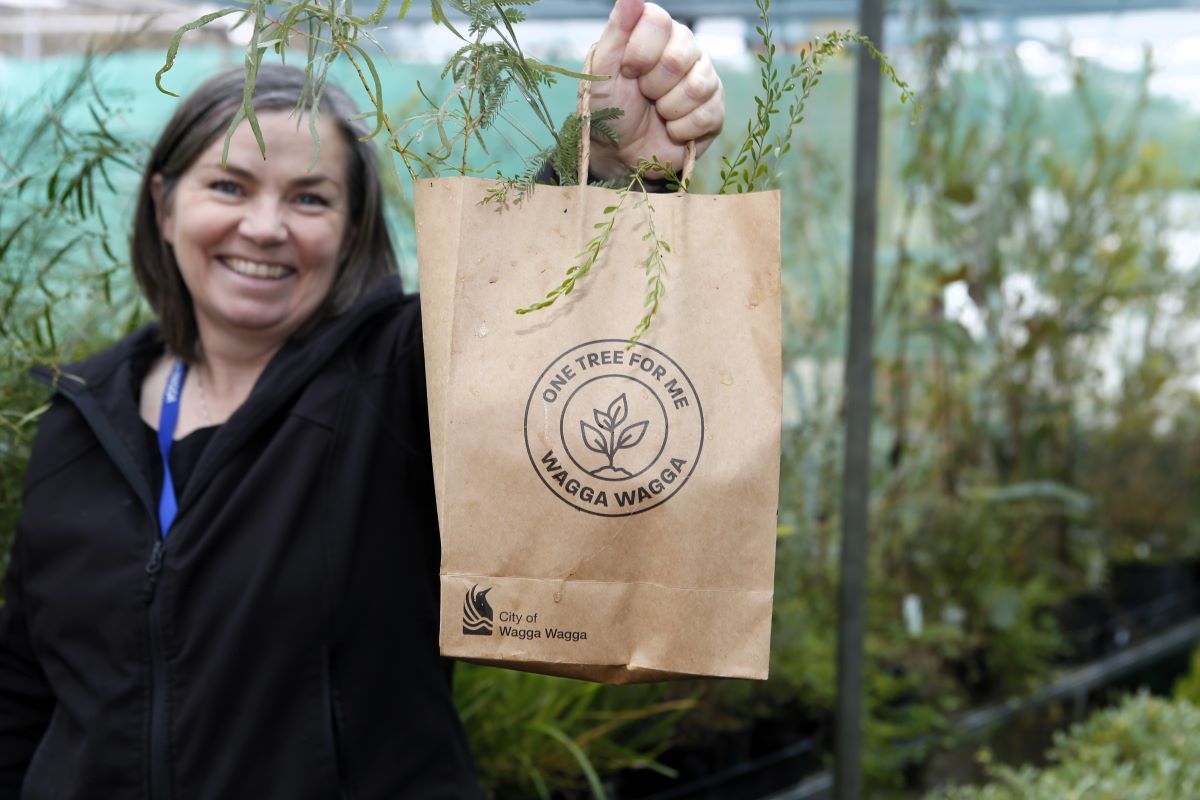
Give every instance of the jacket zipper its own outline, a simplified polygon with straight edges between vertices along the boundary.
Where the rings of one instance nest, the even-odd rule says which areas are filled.
[[[146,577],[144,596],[147,613],[148,638],[151,652],[149,677],[151,700],[149,735],[148,780],[151,800],[169,800],[171,796],[171,785],[169,769],[169,744],[168,729],[165,655],[161,632],[160,604],[155,603],[158,582],[165,553],[165,542],[160,537],[156,541],[149,560],[145,567]]]
[[[347,774],[345,769],[340,719],[333,671],[332,658],[327,645],[323,649],[323,687],[327,706],[328,720],[327,724],[330,743],[333,750],[335,774],[338,791],[338,800],[347,800],[348,796]]]
[[[148,731],[148,783],[150,800],[171,800],[165,647],[162,642],[160,609],[155,600],[165,552],[165,541],[159,536],[157,510],[152,498],[152,493],[136,465],[102,413],[88,397],[74,392],[62,385],[43,367],[34,367],[31,375],[56,390],[76,407],[113,461],[141,499],[153,525],[154,545],[145,568],[146,579],[143,585],[143,595],[150,652],[150,668],[149,675],[151,703]]]

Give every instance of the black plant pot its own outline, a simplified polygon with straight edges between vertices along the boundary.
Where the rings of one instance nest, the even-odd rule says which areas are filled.
[[[1200,561],[1179,561],[1161,564],[1127,562],[1114,565],[1107,583],[1100,589],[1070,598],[1059,605],[1054,614],[1069,648],[1064,660],[1070,663],[1089,661],[1114,652],[1200,612]]]

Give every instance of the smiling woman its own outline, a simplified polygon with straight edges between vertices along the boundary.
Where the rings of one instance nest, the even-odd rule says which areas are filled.
[[[288,214],[310,209],[313,216],[324,217],[327,209],[339,216],[344,226],[337,237],[336,274],[317,316],[344,312],[365,290],[384,276],[398,272],[383,213],[377,156],[372,144],[360,140],[368,131],[354,119],[358,110],[341,89],[330,84],[322,97],[316,129],[321,142],[313,165],[314,146],[307,112],[299,117],[294,113],[306,79],[302,71],[264,64],[256,83],[254,101],[270,157],[264,159],[248,126],[240,126],[231,140],[228,160],[222,163],[223,134],[242,103],[244,72],[239,68],[225,71],[202,85],[185,100],[167,125],[149,161],[136,212],[133,248],[134,270],[154,309],[163,317],[164,335],[174,349],[189,360],[197,358],[198,333],[186,287],[178,282],[170,231],[183,216],[196,217],[174,203],[177,190],[192,192],[180,202],[201,201],[205,206],[200,218],[221,206],[208,200],[226,201],[226,219],[251,213],[240,225],[242,232],[270,244],[270,237],[306,231],[313,217]],[[273,211],[262,202],[275,194],[274,218],[263,217]],[[260,226],[275,226],[264,241]]]
[[[214,142],[179,179],[170,201],[162,196],[162,177],[156,175],[152,183],[164,240],[172,246],[183,279],[193,301],[202,345],[221,336],[262,340],[265,347],[280,343],[318,310],[335,278],[347,224],[346,149],[333,123],[323,117],[317,125],[325,141],[313,170],[308,170],[312,147],[311,134],[282,111],[263,114],[260,124],[272,157],[263,160],[248,127],[239,128],[231,140],[227,167],[221,167],[221,142]]]
[[[244,72],[230,69],[208,81],[187,98],[167,125],[148,164],[139,198],[132,250],[135,274],[158,316],[169,351],[147,372],[140,405],[143,418],[152,425],[161,413],[161,394],[176,358],[185,360],[194,380],[183,379],[177,436],[224,420],[245,401],[262,370],[284,341],[328,316],[342,313],[383,277],[398,271],[384,218],[375,151],[360,139],[367,131],[352,121],[357,109],[339,88],[331,85],[323,95],[317,121],[295,111],[306,79],[302,71],[267,65],[256,82],[255,104],[269,157],[264,159],[249,126],[239,126],[226,147],[221,135],[241,106]]]
[[[270,111],[260,116],[260,126],[271,157],[263,160],[249,127],[241,126],[231,138],[226,165],[222,165],[222,140],[212,142],[166,193],[161,172],[150,176],[150,187],[163,241],[170,245],[193,309],[198,341],[193,369],[197,387],[209,386],[200,420],[194,413],[195,405],[183,408],[178,435],[184,435],[202,424],[222,423],[246,399],[256,377],[220,368],[230,363],[262,367],[286,340],[317,315],[337,277],[349,229],[348,148],[335,122],[323,117],[316,123],[322,145],[313,164],[313,137],[307,126],[285,111]],[[148,374],[142,397],[143,418],[152,423],[161,412],[156,402],[174,359],[166,353]]]
[[[293,114],[306,77],[298,68],[263,66],[253,100],[267,148],[265,159],[247,125],[234,133],[224,162],[222,135],[242,103],[244,77],[240,70],[219,74],[182,102],[151,154],[138,202],[132,246],[135,274],[160,320],[92,359],[42,375],[57,391],[39,424],[0,622],[0,798],[150,797],[154,799],[241,797],[325,800],[341,796],[475,798],[480,792],[450,694],[449,665],[438,657],[435,634],[438,553],[417,301],[402,292],[383,215],[376,155],[352,120],[356,112],[341,90],[327,86],[315,126],[321,146],[315,151],[309,109]]]
[[[89,360],[40,373],[55,393],[38,424],[0,617],[0,799],[94,798],[312,800],[336,798],[473,800],[482,794],[452,698],[449,664],[437,650],[439,549],[419,301],[402,290],[384,216],[376,155],[346,94],[327,84],[316,109],[305,106],[307,75],[299,69],[263,64],[258,70],[251,101],[266,145],[266,158],[245,124],[225,143],[222,136],[242,108],[246,81],[241,68],[219,74],[182,101],[149,157],[137,203],[132,244],[133,271],[159,319]],[[642,4],[623,0],[611,24],[632,28],[642,16]]]

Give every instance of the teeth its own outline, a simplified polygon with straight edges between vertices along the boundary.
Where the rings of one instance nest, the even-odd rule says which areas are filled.
[[[284,277],[292,271],[288,268],[280,265],[266,264],[233,258],[227,258],[223,261],[236,273],[256,278],[279,279]]]

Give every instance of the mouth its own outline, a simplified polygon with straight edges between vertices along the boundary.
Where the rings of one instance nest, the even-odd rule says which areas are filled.
[[[254,278],[270,280],[281,280],[293,274],[295,270],[287,266],[265,263],[230,257],[219,258],[222,264],[237,274]]]

